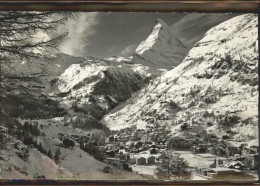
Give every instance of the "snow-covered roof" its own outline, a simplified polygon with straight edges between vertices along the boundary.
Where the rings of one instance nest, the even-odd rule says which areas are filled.
[[[259,146],[259,140],[257,139],[256,139],[249,141],[248,144],[249,147],[255,146]]]

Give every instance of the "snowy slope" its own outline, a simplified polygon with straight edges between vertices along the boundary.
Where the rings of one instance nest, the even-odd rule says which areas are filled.
[[[246,14],[231,19],[211,28],[199,42],[195,44],[181,64],[161,77],[154,80],[146,87],[133,99],[133,103],[126,106],[113,114],[109,114],[103,118],[103,122],[111,129],[116,129],[128,127],[130,125],[136,125],[140,128],[144,128],[146,124],[151,124],[168,125],[171,129],[173,135],[183,135],[180,131],[180,125],[184,122],[194,126],[195,134],[204,130],[215,133],[220,136],[226,133],[226,130],[231,129],[234,133],[233,137],[237,139],[248,141],[257,137],[257,132],[258,110],[257,108],[258,98],[258,23],[257,16],[252,14]]]
[[[127,63],[131,63],[132,61],[132,56],[130,57],[114,56],[112,57],[104,58],[104,60],[109,61],[113,61]]]
[[[86,131],[77,129],[70,126],[64,126],[64,118],[58,116],[58,118],[35,120],[42,126],[41,131],[46,135],[35,138],[37,143],[41,143],[44,149],[51,152],[53,156],[57,148],[59,148],[61,153],[60,156],[59,163],[57,164],[47,156],[41,153],[35,148],[31,146],[29,147],[23,144],[21,141],[17,140],[10,136],[5,150],[0,150],[0,179],[38,179],[42,178],[51,179],[68,179],[72,180],[75,179],[96,180],[121,179],[140,180],[146,179],[144,177],[131,172],[122,170],[118,175],[105,173],[103,171],[105,164],[95,159],[90,155],[80,149],[77,144],[74,148],[66,148],[59,145],[63,143],[59,138],[59,133],[63,133],[67,136],[75,135],[84,136],[90,133]],[[28,149],[28,157],[25,159],[18,155],[23,155],[24,149]],[[26,121],[32,121],[31,119]]]
[[[32,179],[39,178],[39,176],[43,176],[48,179],[64,179],[64,178],[68,179],[72,178],[73,174],[69,171],[61,166],[54,163],[54,161],[47,156],[38,151],[36,148],[28,147],[20,141],[16,140],[9,136],[9,140],[7,144],[7,149],[1,150],[0,161],[0,166],[1,168],[0,173],[0,177],[7,179]],[[23,154],[23,149],[28,149],[28,158],[23,159],[17,154]],[[14,145],[18,143],[20,145]]]
[[[180,63],[183,59],[188,51],[187,47],[177,38],[171,33],[170,29],[165,22],[160,19],[157,19],[157,22],[149,36],[142,42],[139,45],[136,49],[135,53],[133,57],[133,63],[139,63],[145,66],[149,66],[149,67],[157,70],[158,71],[161,69],[168,69],[166,70],[172,69]]]
[[[49,95],[58,99],[63,108],[73,111],[84,113],[98,120],[106,113],[120,103],[131,97],[131,94],[141,89],[146,82],[149,75],[145,73],[145,69],[137,69],[135,65],[118,63],[113,60],[108,61],[101,59],[96,59],[92,62],[88,60],[86,62],[79,64],[73,64],[61,74],[59,78],[56,79],[54,84],[52,87],[52,91]]]

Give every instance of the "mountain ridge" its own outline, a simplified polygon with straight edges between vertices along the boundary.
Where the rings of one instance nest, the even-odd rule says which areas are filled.
[[[185,112],[191,112],[194,118],[190,121],[198,122],[200,118],[205,124],[208,120],[199,115],[196,116],[195,110],[202,113],[211,113],[212,110],[219,111],[214,118],[214,124],[211,128],[204,125],[205,130],[217,130],[219,135],[224,135],[225,132],[218,123],[223,122],[215,119],[224,115],[230,111],[239,114],[238,128],[248,131],[241,134],[238,129],[228,126],[238,134],[234,138],[244,138],[247,142],[251,137],[254,138],[258,135],[250,129],[250,126],[257,131],[257,84],[258,80],[257,75],[257,61],[258,57],[256,52],[259,47],[255,44],[258,42],[257,31],[257,16],[250,14],[246,14],[233,18],[218,25],[210,29],[200,41],[195,44],[181,64],[172,70],[157,78],[150,82],[148,86],[139,93],[134,99],[133,103],[123,108],[115,113],[106,115],[102,120],[110,129],[115,130],[133,125],[143,128],[152,122],[151,117],[156,117],[155,121],[161,124],[165,124],[172,128],[172,135],[180,135],[179,127],[184,123],[180,119],[185,117],[189,125],[193,124],[186,118],[192,118]],[[252,121],[246,128],[241,122],[248,117],[252,117]],[[250,107],[255,111],[250,113],[246,109]],[[240,111],[235,108],[244,108]],[[244,70],[248,73],[244,75]],[[247,138],[246,135],[252,136]],[[230,89],[232,86],[234,90]],[[236,99],[241,101],[235,101]]]

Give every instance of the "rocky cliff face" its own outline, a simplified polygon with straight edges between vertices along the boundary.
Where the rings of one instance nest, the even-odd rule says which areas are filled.
[[[131,97],[133,93],[141,89],[146,82],[148,81],[147,77],[135,71],[128,66],[120,67],[118,63],[111,65],[111,63],[103,60],[98,60],[92,61],[89,60],[84,63],[71,65],[62,75],[58,78],[53,86],[53,91],[50,95],[56,97],[61,102],[62,107],[73,112],[80,112],[89,115],[97,120],[101,119],[106,113],[115,107],[115,106]]]
[[[181,125],[185,123],[193,127],[194,133],[199,133],[205,130],[209,133],[213,133],[220,137],[231,131],[234,139],[248,141],[257,138],[258,108],[257,110],[258,96],[258,23],[257,15],[250,14],[246,14],[228,20],[209,30],[205,35],[190,51],[181,64],[161,77],[156,78],[133,99],[133,104],[129,104],[117,112],[109,114],[103,118],[103,122],[111,129],[114,130],[132,125],[142,128],[149,124],[155,124],[170,126],[173,136],[184,135],[181,129]]]

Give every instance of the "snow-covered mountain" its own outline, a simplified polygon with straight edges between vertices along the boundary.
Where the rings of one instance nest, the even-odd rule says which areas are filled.
[[[63,54],[52,55],[50,61],[38,60],[31,64],[23,63],[12,66],[13,69],[19,69],[19,74],[11,70],[8,78],[1,79],[1,106],[2,104],[0,122],[15,133],[24,132],[23,124],[14,126],[17,117],[22,124],[27,120],[40,126],[40,135],[31,137],[41,144],[46,151],[54,155],[56,149],[60,148],[60,157],[58,165],[52,159],[36,148],[25,144],[24,136],[12,136],[1,130],[0,134],[8,137],[6,149],[1,150],[0,159],[0,178],[16,178],[27,179],[43,177],[47,178],[92,179],[116,179],[112,175],[103,172],[105,165],[80,148],[79,142],[72,148],[65,148],[62,139],[72,137],[82,139],[88,135],[92,136],[91,140],[97,137],[100,143],[104,140],[106,129],[103,124],[113,130],[124,128],[135,125],[139,128],[144,128],[148,125],[166,126],[170,130],[172,136],[181,136],[196,135],[203,132],[214,133],[220,138],[231,133],[231,140],[246,142],[251,141],[255,142],[258,135],[258,21],[256,15],[248,14],[233,18],[210,29],[200,41],[196,43],[187,55],[188,49],[179,39],[172,35],[166,23],[158,19],[156,24],[151,33],[137,48],[134,55],[130,57],[115,56],[102,59],[91,57],[76,57]],[[120,179],[144,179],[144,177],[123,170]],[[184,132],[181,128],[184,124],[189,126]],[[165,72],[161,77],[151,79]],[[28,158],[22,157],[26,151]]]
[[[101,59],[88,60],[80,64],[73,64],[62,74],[54,81],[53,90],[49,95],[55,97],[59,100],[62,107],[73,112],[82,112],[98,120],[102,118],[106,113],[115,107],[115,106],[131,97],[133,93],[141,89],[148,80],[149,78],[145,75],[135,71],[132,65],[119,63],[114,61],[109,61]]]
[[[37,60],[31,64],[23,63],[12,67],[20,69],[19,73],[29,76],[35,79],[31,83],[34,90],[31,94],[36,94],[37,99],[40,100],[47,97],[51,100],[58,100],[61,104],[63,108],[70,110],[76,110],[89,114],[98,120],[106,113],[122,102],[130,98],[133,93],[141,89],[149,80],[149,79],[177,66],[187,51],[187,48],[176,38],[172,35],[166,23],[159,19],[158,20],[153,30],[146,40],[137,47],[135,55],[130,57],[125,57],[115,56],[102,59],[91,57],[76,57],[63,54],[59,54],[51,56],[51,60]],[[45,105],[45,101],[41,101],[39,105]],[[22,83],[19,86],[29,87]],[[30,96],[32,99],[34,96]]]
[[[139,94],[132,99],[132,104],[128,104],[124,107],[113,113],[106,115],[103,119],[103,123],[107,125],[110,129],[115,130],[135,125],[140,128],[144,128],[148,124],[167,125],[175,136],[182,135],[186,136],[181,129],[181,125],[185,123],[193,127],[190,132],[201,133],[204,129],[209,133],[214,133],[220,137],[231,130],[234,139],[248,141],[256,138],[258,129],[258,56],[258,20],[257,15],[251,14],[247,14],[235,17],[216,26],[210,29],[205,35],[190,51],[181,64],[172,70],[150,82]],[[145,47],[138,47],[138,52],[142,53]]]
[[[125,101],[131,97],[133,93],[141,89],[149,80],[149,79],[177,66],[184,57],[188,49],[176,38],[172,35],[168,26],[162,20],[158,19],[156,24],[148,38],[140,44],[137,48],[134,56],[126,57],[115,56],[102,59],[93,58],[87,59],[82,63],[74,64],[68,68],[57,78],[52,81],[53,83],[52,91],[49,95],[56,97],[57,96],[64,108],[75,111],[76,110],[92,116],[97,119],[99,119],[105,114],[123,101]]]
[[[2,62],[1,67],[2,76],[1,81],[1,89],[4,91],[1,91],[1,104],[6,105],[1,111],[4,110],[12,116],[14,117],[31,118],[44,118],[54,116],[58,116],[59,110],[60,110],[58,104],[55,100],[50,99],[47,95],[52,84],[54,79],[60,76],[70,65],[75,64],[79,64],[85,61],[87,59],[84,57],[77,57],[71,56],[64,54],[58,54],[49,57],[51,59],[36,59],[30,62],[16,63],[11,64],[11,66]]]
[[[137,47],[133,56],[133,63],[139,63],[145,66],[148,66],[158,72],[172,69],[181,63],[189,49],[177,38],[173,35],[168,26],[163,20],[157,18],[157,22],[149,36],[142,42]]]

